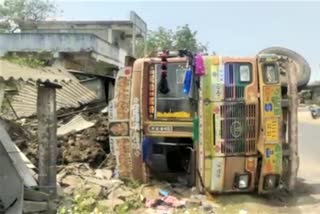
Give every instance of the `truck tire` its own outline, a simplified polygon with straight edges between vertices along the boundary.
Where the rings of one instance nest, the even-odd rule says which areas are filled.
[[[297,84],[298,86],[298,91],[302,90],[308,83],[310,79],[311,71],[310,65],[308,63],[301,55],[289,49],[281,47],[271,47],[263,50],[258,53],[261,54],[275,54],[285,56],[290,58],[297,63],[298,67],[297,74],[298,74],[297,78],[298,82]],[[282,87],[286,88],[287,86],[287,81],[286,74],[281,74],[281,78],[280,76]]]

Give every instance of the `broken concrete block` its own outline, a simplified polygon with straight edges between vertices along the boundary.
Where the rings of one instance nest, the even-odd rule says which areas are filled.
[[[99,169],[95,170],[95,175],[97,178],[109,180],[111,179],[112,175],[113,174],[111,170],[105,169]]]
[[[91,183],[99,185],[108,189],[110,189],[116,186],[118,186],[122,184],[123,184],[123,182],[119,180],[114,179],[110,180],[106,180],[90,177],[86,177],[85,180],[87,183]]]
[[[76,187],[80,185],[80,183],[81,185],[83,181],[82,180],[79,176],[73,175],[67,175],[66,177],[62,178],[60,182],[65,185],[71,186],[72,187]]]
[[[85,187],[86,191],[90,194],[95,195],[93,196],[98,196],[100,195],[102,191],[102,187],[96,184],[86,184]]]
[[[117,189],[113,191],[108,195],[108,199],[112,200],[111,199],[119,198],[125,200],[125,199],[134,195],[134,193],[130,191],[126,190],[122,188],[117,188]]]

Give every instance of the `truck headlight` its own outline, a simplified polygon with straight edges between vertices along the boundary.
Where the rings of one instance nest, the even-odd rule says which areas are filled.
[[[235,176],[234,186],[239,189],[245,189],[249,188],[251,177],[252,176],[248,173],[237,173]]]
[[[280,175],[276,174],[269,174],[264,177],[263,189],[266,190],[271,190],[277,188],[279,184],[280,179]]]

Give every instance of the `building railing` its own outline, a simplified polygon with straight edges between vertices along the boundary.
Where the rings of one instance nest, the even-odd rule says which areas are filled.
[[[4,55],[8,52],[50,52],[55,53],[64,52],[68,53],[87,52],[91,52],[100,60],[120,67],[124,67],[125,56],[127,55],[127,51],[115,46],[100,38],[93,34],[79,33],[41,33],[18,33],[14,34],[4,33],[0,34],[0,56]]]

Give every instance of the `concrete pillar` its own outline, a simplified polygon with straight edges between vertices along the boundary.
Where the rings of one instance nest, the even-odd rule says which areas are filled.
[[[47,84],[45,85],[38,85],[37,112],[38,122],[38,126],[39,162],[39,185],[41,190],[46,192],[50,194],[50,199],[55,199],[57,194],[56,181],[56,168],[57,146],[57,138],[56,133],[57,129],[56,108],[56,87]]]
[[[132,56],[135,57],[136,42],[136,25],[137,24],[133,23],[132,34]]]
[[[4,82],[0,80],[0,110],[1,112],[4,96],[5,90],[5,86]]]

